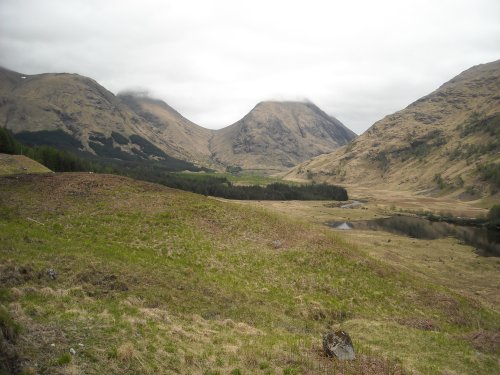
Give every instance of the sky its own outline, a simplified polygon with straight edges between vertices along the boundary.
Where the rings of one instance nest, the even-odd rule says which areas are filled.
[[[239,120],[259,102],[266,100],[306,100],[312,102],[359,134],[383,117],[405,107],[471,66],[500,59],[500,1],[496,0],[301,0],[181,0],[140,0],[0,0],[0,66],[26,74],[53,72],[78,73],[92,78],[114,93],[130,90],[143,91],[166,102],[190,120],[202,126],[215,129],[227,126]]]

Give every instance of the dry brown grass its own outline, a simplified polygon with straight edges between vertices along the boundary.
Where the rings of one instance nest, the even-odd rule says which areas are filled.
[[[133,343],[129,342],[128,342],[121,344],[117,349],[117,357],[120,361],[124,361],[126,362],[130,361],[134,359],[136,355],[136,352]]]
[[[327,375],[409,375],[413,372],[406,370],[398,362],[376,355],[357,352],[355,360],[345,361],[334,358],[327,357],[320,345],[315,344],[311,346],[301,345],[294,348],[285,359],[285,362],[293,366],[294,364],[300,367],[300,374],[314,375],[318,374]],[[298,356],[300,351],[300,361]]]
[[[500,330],[493,331],[481,330],[472,332],[464,336],[467,340],[471,342],[472,346],[477,350],[483,353],[490,353],[500,355]]]
[[[439,327],[435,321],[430,318],[416,317],[411,317],[407,318],[400,318],[396,319],[396,322],[401,325],[421,330],[432,331],[438,331]]]

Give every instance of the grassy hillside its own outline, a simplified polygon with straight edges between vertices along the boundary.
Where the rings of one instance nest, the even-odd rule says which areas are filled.
[[[455,77],[430,94],[416,101],[405,108],[380,120],[352,142],[330,154],[320,156],[298,166],[287,176],[291,179],[310,179],[396,190],[424,191],[429,194],[453,196],[460,199],[473,199],[498,193],[500,189],[500,96],[500,60],[473,67]]]
[[[5,175],[19,174],[36,173],[48,173],[52,171],[35,161],[25,156],[21,155],[16,155],[0,154],[0,176]]]
[[[409,276],[371,257],[328,230],[260,209],[216,200],[118,176],[77,173],[0,178],[0,363],[8,370],[45,374],[146,374],[169,373],[198,374],[316,374],[327,368],[336,373],[398,374],[405,373],[440,374],[493,374],[500,370],[498,349],[499,311],[415,275]],[[342,328],[350,334],[358,354],[358,360],[346,364],[328,360],[321,355],[321,336],[327,329]]]

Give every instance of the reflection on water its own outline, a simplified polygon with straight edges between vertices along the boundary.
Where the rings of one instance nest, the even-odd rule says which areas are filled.
[[[392,216],[394,217],[376,219],[363,221],[343,222],[331,222],[327,224],[335,229],[341,229],[382,230],[388,232],[420,239],[434,239],[452,236],[461,240],[465,243],[477,248],[481,255],[490,256],[500,256],[500,232],[481,228],[455,225],[443,222],[433,222],[423,218],[402,216]]]

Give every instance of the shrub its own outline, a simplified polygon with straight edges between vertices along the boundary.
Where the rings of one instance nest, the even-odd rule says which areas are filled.
[[[243,169],[239,166],[228,166],[227,165],[226,170],[227,173],[236,174],[240,173],[242,170]]]
[[[496,163],[489,163],[485,164],[481,164],[477,166],[477,170],[479,173],[482,179],[487,181],[491,183],[496,188],[500,188],[500,164]]]
[[[443,190],[444,189],[448,186],[447,185],[443,178],[442,178],[441,174],[436,174],[434,177],[434,183],[435,181],[439,188],[439,189]]]
[[[62,355],[56,360],[56,364],[60,366],[66,365],[67,364],[71,362],[71,355],[67,353],[66,353]]]
[[[374,158],[375,161],[378,162],[379,166],[383,171],[387,171],[389,167],[390,162],[385,152],[382,151],[378,153]]]
[[[480,132],[488,133],[491,136],[496,137],[500,136],[500,115],[496,115],[487,117],[483,114],[477,112],[473,112],[469,118],[460,126],[457,129],[461,130],[461,137]]]
[[[490,210],[488,215],[488,219],[493,221],[494,220],[500,221],[500,205],[494,205]]]
[[[21,330],[21,328],[19,324],[13,320],[9,312],[4,306],[0,305],[0,325],[1,337],[2,337],[11,342],[16,342],[18,336]]]

